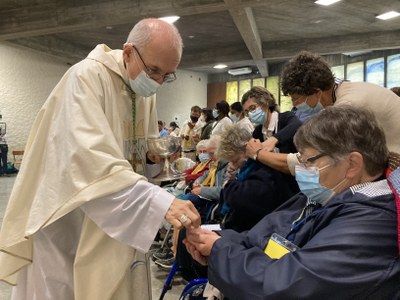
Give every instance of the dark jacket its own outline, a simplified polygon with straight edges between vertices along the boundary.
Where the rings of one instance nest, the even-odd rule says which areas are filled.
[[[286,112],[282,113],[279,113],[278,122],[278,127],[277,132],[272,135],[279,140],[276,146],[280,151],[280,153],[296,153],[297,151],[294,145],[293,141],[293,137],[297,130],[302,124],[295,114],[291,112]],[[263,125],[259,125],[254,128],[253,134],[253,138],[258,139],[263,143],[264,139],[262,132]]]
[[[212,131],[212,126],[214,122],[214,120],[209,120],[211,121],[206,122],[206,124],[202,127],[200,136],[200,140],[202,140],[209,139]]]
[[[335,299],[400,299],[400,270],[399,251],[397,241],[397,215],[394,197],[385,179],[362,186],[353,187],[333,197],[326,206],[313,212],[304,224],[297,229],[293,242],[302,249],[285,255],[278,260],[269,258],[263,251],[272,233],[277,233],[284,237],[289,235],[293,221],[298,218],[305,203],[305,196],[301,194],[296,195],[276,211],[266,216],[246,234],[240,234],[231,230],[221,231],[222,238],[215,242],[208,260],[208,271],[210,283],[219,289],[230,299]]]
[[[225,208],[223,202],[229,207],[229,212],[223,217],[221,227],[225,229],[233,229],[239,232],[250,229],[262,219],[266,215],[270,213],[294,195],[299,192],[298,186],[293,176],[282,173],[258,162],[248,159],[241,168],[237,179],[229,180],[221,191],[220,200],[220,214],[223,215],[221,211]]]

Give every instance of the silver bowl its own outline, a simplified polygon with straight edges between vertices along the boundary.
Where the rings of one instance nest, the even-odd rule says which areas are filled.
[[[147,142],[148,148],[149,151],[153,153],[161,156],[165,158],[179,150],[182,140],[180,137],[176,137],[170,136],[169,137],[155,138],[148,138]]]

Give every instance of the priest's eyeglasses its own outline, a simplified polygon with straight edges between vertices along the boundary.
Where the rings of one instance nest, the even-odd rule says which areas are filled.
[[[136,47],[132,44],[128,44],[130,45],[135,49],[140,59],[143,64],[145,71],[146,75],[150,78],[158,82],[163,82],[169,83],[175,81],[176,79],[177,78],[175,73],[174,72],[170,73],[167,73],[163,74],[159,72],[148,67],[144,61],[140,53]]]

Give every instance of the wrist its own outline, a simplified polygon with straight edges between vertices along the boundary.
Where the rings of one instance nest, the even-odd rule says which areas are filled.
[[[256,161],[257,161],[259,153],[262,149],[263,148],[261,148],[256,151],[256,152],[253,156],[253,160]]]

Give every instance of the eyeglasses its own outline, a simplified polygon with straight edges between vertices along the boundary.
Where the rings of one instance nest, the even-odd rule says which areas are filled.
[[[140,53],[136,47],[133,44],[129,43],[128,44],[130,45],[135,49],[145,69],[146,76],[158,82],[160,81],[168,83],[175,81],[177,77],[176,76],[175,72],[162,74],[162,73],[159,72],[148,67],[145,63]]]
[[[327,156],[327,155],[322,153],[308,158],[303,158],[299,153],[297,156],[298,161],[303,165],[306,166],[306,164],[314,163],[317,160],[322,157]]]
[[[258,108],[258,104],[253,104],[252,106],[251,104],[247,110],[245,110],[245,115],[248,116],[249,112],[253,112],[254,111]]]

